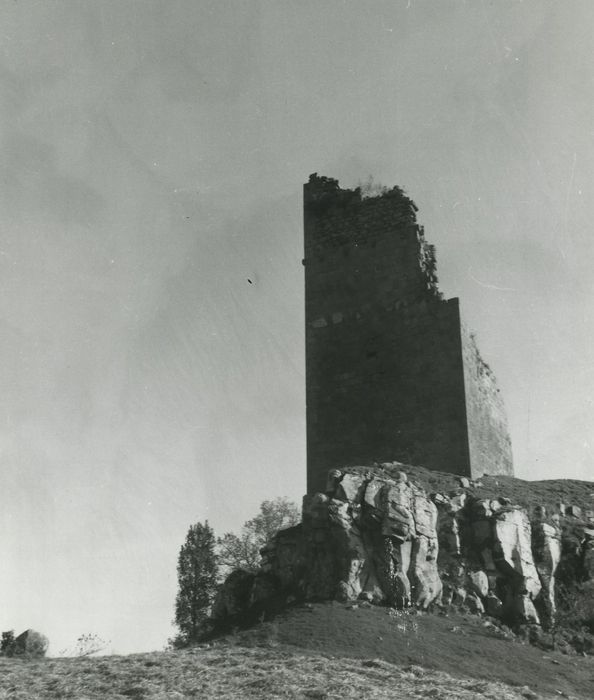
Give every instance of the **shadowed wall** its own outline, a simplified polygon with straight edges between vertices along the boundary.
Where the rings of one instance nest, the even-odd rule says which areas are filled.
[[[417,224],[415,205],[398,187],[365,197],[360,190],[341,190],[336,180],[312,175],[304,188],[308,493],[324,489],[327,470],[334,467],[394,460],[414,463],[443,471],[474,476],[485,472],[512,474],[511,449],[502,402],[493,375],[481,359],[472,336],[462,327],[458,299],[443,300],[437,286],[434,248],[426,243],[422,227]]]

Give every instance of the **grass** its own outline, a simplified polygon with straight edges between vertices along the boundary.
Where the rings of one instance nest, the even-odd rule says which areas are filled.
[[[111,698],[115,699],[144,698],[165,699],[188,698],[308,698],[321,700],[328,698],[418,698],[422,697],[457,698],[522,698],[521,692],[503,685],[470,679],[462,680],[441,672],[431,672],[415,666],[400,668],[379,659],[344,659],[298,653],[292,650],[220,645],[214,648],[110,658],[102,661],[82,660],[60,660],[22,664],[15,662],[3,666],[3,698]]]
[[[473,485],[465,490],[474,497],[485,499],[493,499],[502,496],[510,499],[515,504],[525,507],[531,513],[535,506],[544,505],[550,513],[555,512],[557,504],[578,505],[583,511],[594,510],[594,482],[569,479],[530,481],[508,476],[490,476],[486,475],[474,480]],[[387,476],[391,476],[400,471],[407,473],[411,480],[423,487],[428,494],[437,492],[446,493],[460,489],[460,477],[456,475],[415,466],[395,463],[393,467],[373,467],[372,471],[379,474],[383,473]],[[359,473],[367,471],[367,467],[347,467],[342,471]]]
[[[334,698],[432,698],[452,699],[489,698],[502,700],[522,698],[551,697],[589,698],[594,676],[594,659],[547,653],[505,637],[499,629],[473,616],[410,614],[383,608],[329,603],[293,607],[272,620],[214,639],[208,644],[186,650],[124,656],[27,661],[0,658],[0,698],[27,700],[34,698],[118,699],[245,698],[291,698],[327,700]]]

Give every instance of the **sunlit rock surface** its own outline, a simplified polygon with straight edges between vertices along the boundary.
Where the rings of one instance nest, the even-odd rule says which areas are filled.
[[[474,481],[449,491],[429,493],[396,463],[330,470],[325,493],[304,496],[301,524],[279,532],[262,551],[262,570],[248,577],[237,574],[222,587],[213,615],[219,618],[245,610],[273,596],[304,600],[365,600],[398,608],[458,604],[477,614],[485,613],[511,623],[550,624],[555,612],[555,575],[562,558],[560,515],[537,505],[530,514],[506,496],[484,498],[474,494]],[[586,576],[594,577],[594,528],[583,527],[578,553]]]

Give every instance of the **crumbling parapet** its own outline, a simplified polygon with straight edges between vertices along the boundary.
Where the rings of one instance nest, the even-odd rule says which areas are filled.
[[[344,189],[333,179],[313,174],[304,187],[307,445],[308,493],[322,491],[328,467],[395,460],[424,465],[431,469],[475,477],[482,473],[513,474],[511,447],[503,403],[492,372],[478,353],[474,339],[463,326],[458,299],[444,300],[438,287],[435,248],[426,241],[423,227],[417,221],[417,207],[401,188],[384,189],[374,196],[363,196],[360,188]]]

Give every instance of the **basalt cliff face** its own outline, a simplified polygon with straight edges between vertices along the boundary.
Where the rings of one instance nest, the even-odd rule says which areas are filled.
[[[222,588],[212,614],[219,620],[262,605],[273,596],[294,600],[363,600],[399,608],[457,604],[475,613],[484,613],[512,624],[553,624],[556,604],[555,583],[559,575],[586,581],[594,579],[594,513],[586,507],[591,494],[582,489],[581,505],[551,502],[551,493],[539,503],[528,503],[519,485],[530,483],[510,478],[502,483],[489,476],[490,483],[446,475],[452,488],[429,491],[435,475],[426,480],[427,471],[394,463],[367,467],[353,467],[330,471],[326,492],[304,497],[302,524],[279,532],[263,551],[263,563],[259,573],[233,572]],[[514,502],[513,491],[519,492],[518,502]]]

